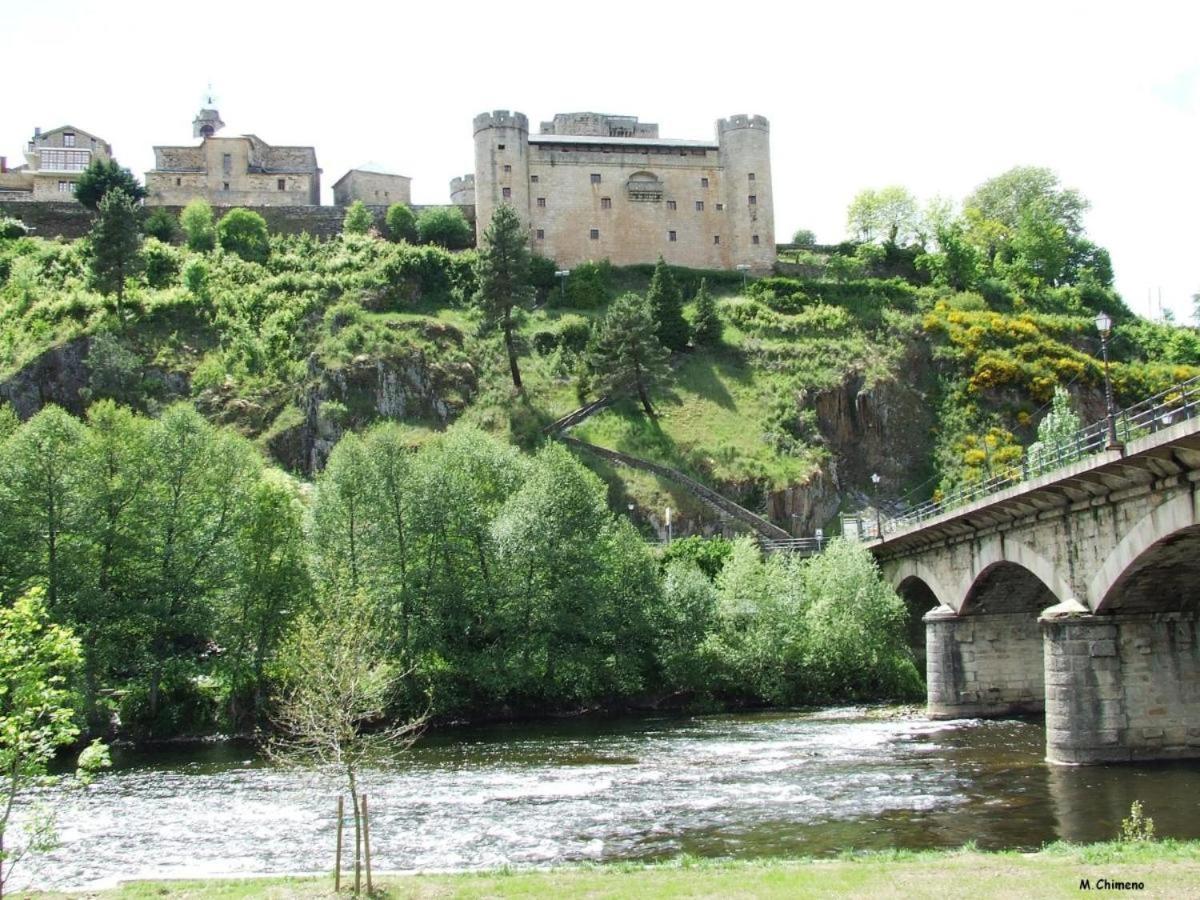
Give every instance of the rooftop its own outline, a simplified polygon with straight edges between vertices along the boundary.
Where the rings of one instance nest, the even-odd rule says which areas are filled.
[[[528,139],[531,144],[581,145],[629,147],[630,149],[656,147],[671,147],[681,149],[698,149],[715,150],[719,149],[719,144],[713,141],[707,141],[680,139],[616,137],[575,135],[542,134],[530,135]]]

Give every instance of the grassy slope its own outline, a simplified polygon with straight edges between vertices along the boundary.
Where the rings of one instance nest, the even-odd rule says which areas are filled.
[[[1193,897],[1200,880],[1200,842],[1167,842],[1152,844],[1104,844],[1081,847],[1058,844],[1031,855],[1017,852],[981,853],[972,850],[911,852],[853,855],[835,861],[781,860],[733,862],[684,859],[656,865],[622,864],[554,868],[549,870],[383,877],[375,880],[378,895],[398,898],[571,896],[592,898],[661,897],[816,897],[825,896],[942,898],[969,895],[975,898],[1010,897],[1074,897],[1080,894],[1080,879],[1089,878],[1095,891],[1098,880],[1143,882],[1139,897]],[[277,898],[333,896],[330,879],[266,878],[198,881],[132,883],[88,896],[111,898]]]

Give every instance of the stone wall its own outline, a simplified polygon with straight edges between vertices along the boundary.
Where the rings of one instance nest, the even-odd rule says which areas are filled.
[[[0,200],[0,214],[16,218],[33,227],[35,236],[47,238],[61,237],[71,239],[85,236],[94,222],[93,214],[77,202],[36,203]],[[321,238],[331,238],[341,233],[345,209],[333,206],[250,206],[249,208],[263,215],[272,233],[291,234],[308,233]],[[370,205],[368,209],[372,212],[377,225],[382,231],[387,207]],[[474,206],[459,206],[469,223],[474,225]],[[183,207],[179,205],[166,205],[166,211],[177,217]],[[214,215],[218,219],[232,207],[214,206]],[[412,209],[417,213],[428,207],[418,206]]]
[[[195,197],[203,197],[216,206],[301,206],[318,204],[320,197],[320,173],[313,149],[306,147],[272,147],[255,137],[207,137],[199,147],[155,147],[156,168],[146,173],[147,204],[158,206],[182,206]]]
[[[1137,615],[1077,616],[1043,620],[1045,655],[1047,758],[1053,762],[1075,764],[1186,757],[1200,755],[1200,648],[1197,613],[1162,613]]]
[[[926,615],[926,644],[928,712],[932,718],[950,718],[1005,715],[1040,712],[1045,708],[1043,644],[1037,618],[1029,613],[1008,613],[957,617],[938,609]]]
[[[411,206],[411,178],[406,176],[358,170],[351,170],[333,186],[334,205],[345,206],[359,199],[365,204],[386,206],[396,203],[402,203]]]

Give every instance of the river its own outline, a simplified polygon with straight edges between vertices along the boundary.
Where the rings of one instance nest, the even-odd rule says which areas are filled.
[[[834,854],[844,849],[954,847],[972,839],[980,848],[1034,848],[1054,839],[1090,841],[1114,838],[1133,800],[1140,798],[1162,837],[1200,838],[1200,762],[1068,769],[1044,764],[1042,724],[1023,721],[931,721],[917,714],[893,717],[849,707],[818,712],[604,720],[449,731],[430,736],[406,755],[396,769],[368,772],[363,780],[371,811],[372,857],[377,870],[439,870],[542,865],[585,860],[652,860],[684,853],[713,857]],[[88,887],[134,877],[329,871],[333,857],[336,781],[272,767],[243,745],[224,743],[116,753],[116,767],[85,790],[48,789],[58,807],[61,846],[17,871],[14,882],[45,887]]]

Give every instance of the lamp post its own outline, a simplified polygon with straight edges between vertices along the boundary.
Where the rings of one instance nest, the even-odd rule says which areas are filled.
[[[665,509],[667,533],[667,542],[669,545],[672,541],[672,511],[669,506]]]
[[[751,267],[749,264],[739,264],[734,267],[743,274],[743,294],[747,284],[747,274]]]
[[[1116,424],[1116,411],[1109,368],[1108,339],[1112,324],[1111,316],[1101,311],[1096,317],[1095,323],[1100,335],[1104,370],[1107,427],[1108,435],[1106,450],[1123,450],[1123,446],[1117,437]]]
[[[877,533],[877,539],[881,541],[883,540],[881,517],[878,501],[878,493],[881,476],[877,473],[873,473],[870,477],[874,488],[874,502],[876,515]]]
[[[560,280],[561,298],[565,304],[565,285],[567,277],[571,274],[571,270],[567,269],[557,270],[554,273]]]

